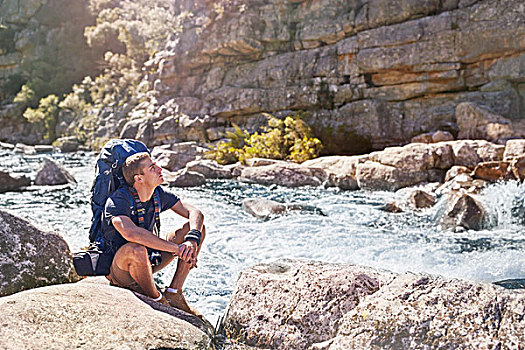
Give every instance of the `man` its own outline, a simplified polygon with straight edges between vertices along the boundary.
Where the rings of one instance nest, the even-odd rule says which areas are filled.
[[[122,187],[113,193],[106,202],[103,218],[102,228],[107,248],[115,254],[108,277],[112,285],[130,289],[148,296],[155,300],[198,316],[203,317],[197,311],[188,305],[182,293],[183,284],[191,268],[196,267],[198,254],[205,236],[205,229],[203,225],[203,214],[191,205],[181,202],[177,196],[163,190],[160,186],[164,181],[161,168],[152,161],[148,153],[144,152],[128,157],[122,167],[123,176],[128,186]],[[158,213],[170,209],[189,220],[182,228],[168,234],[166,239],[160,238],[158,230],[160,223]],[[164,294],[156,289],[152,275],[169,264],[175,257],[179,257],[176,272],[169,286]]]

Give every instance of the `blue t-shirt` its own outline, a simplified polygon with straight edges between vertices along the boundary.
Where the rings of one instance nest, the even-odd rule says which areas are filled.
[[[138,227],[138,216],[131,193],[127,187],[121,187],[109,196],[106,202],[103,214],[102,229],[106,246],[106,250],[110,250],[115,252],[123,245],[128,242],[122,236],[114,227],[111,221],[113,217],[120,216],[128,216]],[[155,221],[155,209],[153,195],[150,200],[142,203],[145,212],[144,217],[144,228],[152,232],[154,231]],[[180,200],[177,196],[164,190],[160,185],[157,189],[159,195],[162,212],[171,208]]]

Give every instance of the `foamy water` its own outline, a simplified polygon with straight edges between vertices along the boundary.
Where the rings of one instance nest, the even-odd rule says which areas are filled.
[[[205,186],[188,189],[171,188],[182,200],[194,205],[203,211],[207,228],[207,237],[199,258],[199,267],[191,272],[186,283],[186,296],[214,323],[224,311],[240,271],[256,263],[282,258],[303,258],[331,262],[366,265],[398,272],[423,272],[480,281],[493,281],[516,278],[525,278],[525,185],[515,182],[500,183],[489,186],[480,196],[490,215],[490,229],[480,231],[462,230],[443,230],[435,219],[445,203],[439,202],[435,207],[419,212],[389,213],[382,210],[383,205],[395,198],[392,192],[341,191],[336,189],[304,188],[292,189],[276,186],[261,186],[229,180],[225,181],[209,181]],[[87,245],[91,213],[89,204],[90,188],[94,171],[94,155],[90,153],[78,153],[69,155],[55,154],[50,156],[66,167],[78,181],[77,185],[45,187],[35,186],[24,192],[12,192],[0,194],[0,204],[2,208],[29,219],[42,227],[59,232],[74,251]],[[266,198],[287,203],[302,203],[318,207],[326,216],[308,212],[292,212],[266,220],[256,219],[244,211],[241,206],[242,199],[257,197]],[[0,157],[1,167],[15,173],[27,173],[33,178],[43,156],[23,156],[5,152]],[[163,231],[179,227],[184,221],[171,212],[161,214]],[[155,278],[161,284],[168,284],[175,267],[168,267]]]

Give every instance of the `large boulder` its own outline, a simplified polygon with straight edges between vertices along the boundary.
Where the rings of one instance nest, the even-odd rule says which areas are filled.
[[[194,142],[185,142],[181,143],[177,143],[172,145],[167,145],[155,147],[152,152],[152,157],[159,166],[173,172],[182,169],[190,162],[200,158],[205,153],[205,149],[199,146]]]
[[[368,295],[376,292],[394,276],[388,272],[380,273],[372,268],[301,261],[283,260],[273,263],[257,265],[242,272],[239,277],[225,317],[225,330],[228,338],[237,339],[250,346],[275,349],[307,349],[310,344],[322,342],[335,336],[339,327],[339,322],[343,316],[358,305],[360,301]]]
[[[458,348],[473,349],[498,348],[519,349],[524,340],[525,320],[522,316],[525,311],[525,295],[520,291],[510,291],[494,285],[412,273],[398,274],[359,266],[288,260],[282,260],[272,263],[257,265],[241,273],[225,317],[226,334],[244,345],[268,349],[346,350],[351,349],[453,349]]]
[[[0,193],[4,192],[11,191],[19,190],[30,185],[32,181],[27,177],[23,175],[21,176],[11,176],[8,172],[0,171]]]
[[[210,343],[210,338],[207,328],[196,318],[172,308],[157,303],[148,298],[143,297],[148,304],[144,302],[128,290],[109,286],[107,281],[92,283],[90,279],[77,283],[46,287],[18,293],[7,297],[0,298],[0,317],[3,323],[0,340],[0,349],[68,349],[72,348],[93,349],[173,349],[189,350],[207,349]]]
[[[465,102],[458,105],[455,112],[459,130],[458,139],[481,139],[496,143],[503,144],[510,138],[516,135],[513,129],[512,121],[494,113],[487,109],[473,103]]]
[[[63,238],[56,234],[42,231],[27,221],[4,211],[0,210],[0,297],[24,290],[47,285],[77,281],[78,277],[74,272],[69,247]]]
[[[324,169],[328,175],[329,183],[344,190],[354,190],[358,188],[356,176],[356,169],[359,162],[365,161],[368,157],[367,155],[363,156],[330,156],[317,158],[306,161],[300,164],[307,167],[315,167]]]
[[[186,169],[180,169],[180,170],[172,173],[170,172],[164,172],[164,177],[169,186],[178,187],[195,187],[203,185],[206,181],[206,178],[202,174],[195,172],[189,171]]]
[[[505,150],[505,146],[496,144],[483,140],[459,140],[455,141],[447,142],[452,148],[454,160],[454,165],[468,167],[472,169],[480,162],[499,161],[503,160],[503,155]]]
[[[517,139],[513,140],[510,140],[506,142],[503,158],[504,161],[508,161],[525,156],[525,139]]]
[[[398,276],[390,283],[368,297],[342,319],[337,335],[317,348],[331,350],[356,349],[493,349],[501,348],[508,349],[519,349],[524,340],[525,328],[525,321],[522,316],[525,309],[525,295],[521,292],[512,292],[487,283],[480,283],[421,274],[406,273]]]
[[[35,181],[35,185],[61,185],[71,183],[76,183],[75,178],[62,166],[57,164],[50,159],[45,157],[44,163],[37,173]]]
[[[216,162],[212,160],[205,160],[204,159],[192,161],[187,163],[186,166],[187,171],[191,172],[195,172],[201,174],[206,178],[213,179],[229,179],[235,176],[232,173],[231,167],[220,165]]]
[[[243,169],[240,176],[240,180],[242,181],[258,183],[268,185],[274,184],[291,187],[306,186],[320,186],[327,180],[327,174],[323,169],[303,166],[293,163],[276,163],[276,164],[254,167],[247,167]]]
[[[501,161],[499,162],[483,162],[478,164],[474,169],[473,174],[475,178],[493,182],[500,180],[505,180],[514,179],[514,175],[512,171],[511,162]]]
[[[394,191],[401,188],[416,185],[423,182],[442,182],[447,169],[451,167],[454,163],[454,159],[452,147],[447,143],[442,143],[430,144],[416,143],[407,145],[403,147],[391,147],[379,152],[374,152],[369,155],[369,160],[362,163],[358,163],[356,173],[357,183],[360,188],[370,190],[385,190]]]
[[[462,191],[450,191],[448,202],[444,213],[441,220],[442,223],[445,227],[453,229],[457,227],[462,227],[467,229],[478,230],[482,229],[487,219],[487,214],[486,210],[481,202],[473,196]]]

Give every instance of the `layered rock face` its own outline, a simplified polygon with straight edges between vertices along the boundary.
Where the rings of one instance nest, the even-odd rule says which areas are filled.
[[[181,34],[168,43],[165,51],[159,53],[146,64],[147,79],[155,92],[157,109],[179,112],[174,132],[179,139],[218,139],[221,131],[233,121],[250,128],[261,124],[261,112],[284,114],[300,111],[326,145],[324,153],[354,154],[405,143],[417,134],[445,129],[457,135],[456,108],[462,101],[480,105],[496,114],[512,120],[525,118],[525,84],[523,69],[525,62],[525,5],[520,0],[458,0],[436,1],[393,0],[337,1],[333,0],[305,1],[298,0],[276,1],[271,0],[210,2],[203,1],[180,1],[180,10],[191,12]],[[187,128],[200,132],[182,132]],[[145,116],[138,109],[136,115]]]
[[[509,291],[494,285],[413,273],[397,274],[365,267],[292,260],[281,260],[274,263],[258,265],[241,273],[225,319],[226,334],[232,339],[252,347],[270,349],[307,349],[312,350],[375,349],[520,349],[525,339],[525,321],[523,317],[525,298],[521,291]]]
[[[20,142],[35,144],[42,140],[42,131],[26,122],[21,116],[23,112],[19,106],[10,104],[14,96],[26,82],[31,81],[49,93],[61,94],[69,90],[72,84],[81,81],[83,77],[99,69],[98,62],[101,58],[99,53],[88,49],[84,35],[84,27],[94,24],[94,18],[88,11],[88,0],[75,1],[61,0],[6,0],[0,2],[0,139],[9,142]]]

